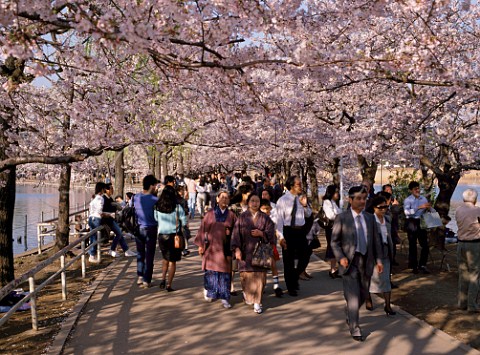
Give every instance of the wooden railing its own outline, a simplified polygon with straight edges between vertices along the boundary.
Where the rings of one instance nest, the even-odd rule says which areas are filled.
[[[37,311],[36,301],[38,293],[46,286],[52,283],[60,274],[62,289],[62,300],[66,300],[67,296],[67,286],[66,269],[81,258],[82,278],[86,278],[86,253],[95,245],[97,245],[97,260],[101,261],[101,250],[100,246],[101,236],[101,230],[105,227],[101,226],[87,233],[68,245],[64,248],[53,255],[49,258],[41,262],[35,267],[16,279],[12,281],[0,290],[0,300],[6,296],[21,284],[28,280],[29,284],[29,293],[12,307],[0,320],[0,327],[7,322],[14,312],[27,302],[30,301],[32,325],[33,330],[38,330]],[[60,269],[38,286],[35,285],[35,275],[46,267],[54,263],[60,258]],[[78,245],[81,244],[81,253],[65,264],[65,254]],[[85,248],[85,242],[93,233],[97,233],[97,241]]]

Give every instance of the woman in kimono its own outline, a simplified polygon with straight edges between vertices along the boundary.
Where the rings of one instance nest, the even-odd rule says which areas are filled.
[[[254,312],[260,314],[263,312],[262,305],[262,296],[266,282],[267,269],[253,266],[252,261],[253,252],[258,241],[263,238],[266,243],[272,244],[276,244],[275,231],[273,222],[266,214],[260,211],[260,199],[258,195],[251,193],[246,201],[248,209],[240,215],[234,227],[231,245],[231,249],[235,252],[235,257],[238,261],[239,268],[244,300],[246,304],[254,306]]]
[[[204,218],[198,231],[194,242],[198,247],[199,252],[202,257],[202,269],[205,271],[204,276],[204,297],[207,302],[211,302],[216,299],[221,299],[223,307],[231,309],[230,298],[232,254],[230,248],[231,236],[236,219],[234,212],[228,210],[228,206],[230,201],[228,192],[222,190],[217,196],[217,205],[211,210],[206,213]]]

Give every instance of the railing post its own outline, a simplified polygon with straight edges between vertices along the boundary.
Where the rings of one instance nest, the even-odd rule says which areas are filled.
[[[52,219],[55,219],[55,209],[53,209],[53,214]]]
[[[34,294],[30,299],[31,313],[32,323],[32,327],[34,330],[38,330],[37,312],[36,305],[36,297]],[[35,282],[33,276],[29,277],[29,289],[31,295],[35,290]]]
[[[28,248],[27,243],[27,215],[25,215],[25,219],[24,236],[24,249],[26,252]]]
[[[97,259],[99,263],[101,260],[101,231],[97,231]]]
[[[44,220],[44,211],[42,211],[41,214],[41,221],[43,224]]]
[[[42,225],[37,225],[37,242],[38,254],[40,255],[42,251],[41,250],[41,237],[42,229]]]
[[[62,295],[62,300],[66,300],[67,298],[67,289],[66,274],[66,270],[64,270],[61,273]],[[60,258],[60,262],[62,270],[63,269],[65,268],[65,255],[61,255]]]
[[[85,246],[85,240],[82,240],[81,245],[81,249],[82,253],[81,260],[82,278],[85,278],[86,276],[86,263]]]

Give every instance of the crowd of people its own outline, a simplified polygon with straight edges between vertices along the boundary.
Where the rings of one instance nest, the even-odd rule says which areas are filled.
[[[204,284],[203,296],[207,303],[219,299],[225,308],[231,308],[230,297],[236,294],[234,283],[236,271],[239,275],[244,304],[252,306],[254,312],[260,315],[263,311],[262,299],[267,281],[267,273],[271,271],[275,295],[297,297],[300,291],[300,281],[312,278],[306,271],[319,230],[320,213],[314,213],[302,186],[302,180],[296,176],[289,177],[284,184],[266,177],[253,180],[249,176],[213,175],[196,179],[191,176],[166,176],[162,185],[152,174],[143,178],[143,192],[126,196],[126,206],[135,206],[135,214],[138,227],[135,233],[138,283],[142,287],[151,287],[157,241],[163,257],[160,288],[172,293],[177,261],[188,254],[189,222],[197,212],[202,221],[193,241],[201,255]],[[384,185],[379,193],[374,194],[368,181],[348,190],[348,207],[339,206],[340,192],[336,185],[328,185],[323,197],[322,215],[329,220],[323,224],[327,242],[325,259],[330,265],[329,277],[342,280],[344,292],[346,320],[353,340],[364,341],[359,322],[359,309],[364,304],[369,311],[373,309],[372,293],[381,295],[384,300],[384,311],[388,317],[396,315],[390,304],[392,288],[396,287],[391,280],[392,265],[396,265],[396,246],[400,241],[398,234],[400,213],[404,213],[409,246],[408,267],[415,273],[430,274],[426,266],[429,248],[425,230],[421,224],[422,214],[433,211],[431,203],[421,194],[418,182],[412,181],[408,186],[410,194],[404,201],[402,207],[393,195],[392,185]],[[469,189],[464,194],[465,205],[457,210],[459,249],[459,307],[470,312],[479,312],[478,302],[480,257],[480,208],[476,207],[477,191]],[[108,192],[110,187],[103,183],[98,183],[91,203],[89,224],[92,229],[102,224],[108,225],[115,235],[110,252],[110,256],[117,256],[116,248],[118,243],[128,257],[134,254],[128,248],[106,200],[113,191]],[[255,262],[257,249],[261,243],[270,246],[271,253],[268,268]],[[280,287],[277,264],[282,257],[286,291]],[[95,262],[96,248],[91,248],[90,261]],[[420,259],[417,255],[417,240],[421,248]],[[177,241],[183,237],[183,244]]]

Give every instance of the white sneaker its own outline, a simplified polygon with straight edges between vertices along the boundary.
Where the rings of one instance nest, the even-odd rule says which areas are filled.
[[[232,308],[232,305],[226,300],[222,299],[221,301],[224,308],[228,309]]]
[[[124,255],[127,257],[133,257],[137,256],[137,253],[136,252],[129,249],[129,250],[126,251]]]
[[[212,302],[213,300],[213,299],[207,296],[207,292],[209,292],[205,289],[203,290],[204,298],[207,302]]]
[[[117,252],[113,250],[109,250],[108,254],[112,257],[115,258],[120,256]]]
[[[91,255],[91,257],[90,255],[88,261],[91,263],[97,264],[101,262],[96,258],[97,257]]]
[[[141,285],[143,282],[143,277],[141,276],[140,275],[137,279],[137,285]]]
[[[254,312],[258,314],[261,314],[263,312],[262,305],[260,304],[255,303],[254,306]]]

